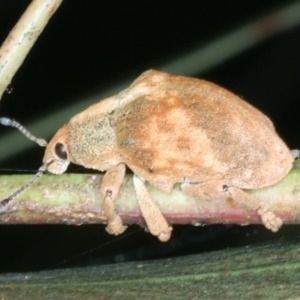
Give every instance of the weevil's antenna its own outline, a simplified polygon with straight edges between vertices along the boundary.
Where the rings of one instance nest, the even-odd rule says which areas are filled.
[[[47,142],[43,139],[38,138],[33,135],[21,125],[21,124],[14,120],[6,117],[0,117],[0,124],[7,126],[15,127],[16,128],[26,136],[26,137],[35,142],[39,145],[43,147],[47,147]],[[52,162],[53,161],[49,162],[51,163],[45,164],[41,167],[39,169],[35,176],[26,184],[12,194],[8,197],[0,201],[0,210],[7,206],[10,201],[12,200],[30,186],[39,178],[44,174],[48,167]]]
[[[44,174],[48,167],[52,162],[48,163],[50,164],[45,164],[41,167],[39,169],[35,176],[27,183],[20,188],[20,189],[16,191],[8,197],[0,201],[0,210],[1,210],[8,205],[8,203],[12,200],[18,195],[30,186],[39,178]]]
[[[6,117],[0,117],[0,124],[7,126],[15,127],[16,128],[23,133],[26,137],[35,142],[39,145],[43,147],[45,147],[47,146],[47,142],[43,139],[38,138],[33,135],[21,125],[21,124],[14,120]]]

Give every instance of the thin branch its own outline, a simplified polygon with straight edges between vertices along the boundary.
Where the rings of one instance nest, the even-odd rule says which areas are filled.
[[[103,212],[99,189],[101,183],[102,175],[94,174],[65,174],[61,175],[45,175],[35,184],[10,203],[0,215],[0,224],[14,224],[18,223],[31,224],[70,224],[107,223]],[[244,225],[261,223],[261,219],[255,211],[240,206],[231,199],[224,200],[214,199],[207,201],[200,201],[181,192],[180,186],[176,185],[170,194],[148,185],[149,191],[157,202],[168,221],[172,224],[191,224],[198,225],[210,223],[231,223]],[[300,169],[294,167],[287,176],[274,186],[266,188],[248,191],[252,195],[260,199],[278,216],[287,224],[293,224],[300,223],[300,203],[299,199],[300,183]],[[132,175],[127,175],[125,179],[116,203],[117,210],[125,224],[144,223],[136,200],[132,184]],[[32,177],[28,175],[13,175],[11,176],[0,176],[0,199],[4,198],[26,183]]]
[[[62,2],[62,0],[33,0],[16,25],[9,34],[0,49],[0,100],[9,83],[10,84],[13,77],[23,62],[25,58],[51,17]]]

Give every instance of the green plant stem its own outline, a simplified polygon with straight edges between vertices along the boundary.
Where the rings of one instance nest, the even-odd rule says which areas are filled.
[[[36,183],[10,202],[0,215],[0,223],[7,224],[43,224],[47,223],[62,224],[107,223],[103,210],[99,190],[102,178],[101,174],[64,174],[62,175],[45,175]],[[254,224],[261,223],[261,219],[256,212],[236,203],[230,198],[226,200],[216,199],[200,201],[181,192],[180,186],[176,185],[171,193],[166,193],[148,184],[148,189],[158,204],[168,221],[172,224],[190,224],[199,225],[209,223],[215,223]],[[296,224],[300,222],[300,203],[299,199],[300,189],[300,169],[294,167],[287,176],[275,185],[267,188],[247,191],[252,195],[260,199],[278,216],[287,224]],[[143,221],[136,199],[132,183],[132,175],[127,175],[124,181],[116,203],[116,208],[125,224],[142,223]],[[29,180],[33,176],[27,175],[14,175],[12,176],[0,176],[0,199],[6,198]]]

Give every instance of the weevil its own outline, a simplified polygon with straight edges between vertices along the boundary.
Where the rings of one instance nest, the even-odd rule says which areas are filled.
[[[261,112],[231,92],[212,83],[199,79],[173,75],[153,70],[149,70],[140,75],[129,87],[118,94],[93,105],[70,119],[54,136],[47,146],[38,177],[46,170],[56,175],[65,172],[70,162],[101,171],[106,171],[100,190],[107,222],[106,231],[115,235],[123,233],[126,228],[115,209],[114,202],[118,195],[127,167],[134,172],[133,183],[137,200],[149,231],[163,241],[170,239],[172,228],[163,215],[159,207],[145,186],[146,181],[165,191],[170,192],[175,183],[180,183],[182,191],[191,195],[200,201],[214,198],[225,199],[229,198],[256,211],[261,217],[263,225],[275,232],[281,227],[282,221],[258,199],[247,194],[243,189],[254,189],[273,185],[285,176],[292,167],[293,160],[300,154],[297,150],[290,151],[277,134],[270,119]],[[2,205],[7,204],[17,193],[2,201]]]

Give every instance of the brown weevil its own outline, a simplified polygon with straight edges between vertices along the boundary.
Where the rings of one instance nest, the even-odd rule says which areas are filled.
[[[176,76],[153,70],[145,72],[133,82],[131,86],[118,94],[91,106],[84,111],[76,115],[58,131],[47,146],[39,176],[46,170],[56,175],[65,172],[70,162],[101,171],[106,171],[100,190],[105,214],[107,218],[107,231],[112,234],[120,234],[126,229],[115,209],[114,203],[125,175],[126,166],[134,172],[133,182],[137,200],[143,216],[150,232],[162,241],[166,241],[170,238],[172,229],[161,212],[159,207],[146,188],[145,180],[164,191],[170,192],[175,183],[181,183],[181,190],[200,200],[214,198],[226,199],[230,197],[256,211],[261,217],[263,224],[272,231],[277,231],[283,222],[258,199],[247,194],[241,189],[254,189],[273,185],[285,176],[292,167],[293,160],[298,154],[298,150],[290,151],[275,131],[273,124],[263,113],[227,90],[207,81],[181,76]],[[17,193],[4,200],[3,205],[10,201]]]

